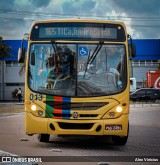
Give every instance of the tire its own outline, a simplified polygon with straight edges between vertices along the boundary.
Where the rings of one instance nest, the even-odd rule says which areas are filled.
[[[117,145],[125,145],[127,143],[129,132],[129,123],[128,125],[128,129],[127,136],[119,136],[113,135],[112,138],[113,143]]]
[[[50,135],[48,134],[38,134],[38,138],[39,142],[49,142]]]

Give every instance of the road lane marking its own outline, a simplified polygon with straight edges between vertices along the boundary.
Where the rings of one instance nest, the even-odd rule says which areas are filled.
[[[15,155],[15,154],[4,151],[0,150],[0,156],[17,156],[19,155]]]

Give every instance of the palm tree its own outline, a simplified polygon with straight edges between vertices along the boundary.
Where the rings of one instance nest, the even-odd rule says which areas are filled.
[[[4,60],[5,57],[11,57],[11,56],[10,52],[12,48],[2,41],[3,38],[0,36],[0,59],[1,61]]]
[[[11,47],[7,45],[7,44],[3,42],[3,38],[4,37],[0,36],[0,64],[2,71],[1,69],[1,74],[0,76],[1,80],[0,93],[1,91],[2,100],[5,100],[5,85],[4,80],[5,68],[4,70],[5,63],[4,58],[7,57],[11,57],[10,50],[11,52]]]

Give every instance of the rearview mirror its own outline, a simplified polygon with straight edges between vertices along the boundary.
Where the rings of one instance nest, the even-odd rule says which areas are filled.
[[[132,42],[131,49],[131,53],[132,57],[135,57],[136,55],[136,45],[133,43]]]
[[[19,48],[18,53],[18,62],[20,63],[24,63],[25,57],[25,48]]]
[[[128,44],[129,54],[130,59],[131,58],[136,56],[136,46],[133,42],[132,44],[132,39],[131,35],[127,34],[129,35],[127,35],[130,40],[130,43]]]
[[[136,56],[136,47],[134,43],[132,43],[128,45],[129,47],[129,57],[131,58]]]

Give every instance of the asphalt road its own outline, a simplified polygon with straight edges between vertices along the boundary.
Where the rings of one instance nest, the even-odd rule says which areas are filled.
[[[137,161],[130,163],[131,164],[140,164],[142,159],[144,165],[144,158],[152,158],[156,159],[159,155],[158,162],[151,161],[146,163],[151,164],[160,164],[160,124],[159,120],[160,116],[160,107],[140,107],[136,108],[132,107],[130,113],[130,130],[128,142],[125,146],[117,146],[112,143],[110,138],[94,137],[60,137],[52,135],[49,143],[42,143],[38,142],[36,135],[30,137],[25,135],[24,128],[24,115],[22,112],[21,114],[3,117],[0,117],[0,152],[2,156],[5,155],[4,151],[17,155],[22,156],[36,157],[41,156],[52,156],[44,159],[53,159],[52,155],[53,156],[65,156],[57,158],[59,162],[46,163],[49,164],[55,164],[59,165],[64,164],[75,164],[74,162],[64,163],[72,160],[71,159],[81,161],[83,162],[77,163],[75,165],[82,164],[94,165],[100,162],[108,162],[107,155],[110,161],[112,162],[108,163],[112,165],[117,164],[130,164],[128,162],[124,163],[126,158],[126,162],[129,159],[138,158]],[[121,159],[122,157],[124,162],[120,163],[114,163],[115,158]],[[79,156],[77,157],[69,157],[71,156]],[[88,163],[83,163],[86,161]],[[104,158],[100,156],[104,156]]]

